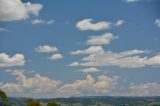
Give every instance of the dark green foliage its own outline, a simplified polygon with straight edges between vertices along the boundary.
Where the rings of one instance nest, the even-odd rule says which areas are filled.
[[[4,93],[1,89],[0,92],[0,96],[2,100],[2,105],[5,106],[9,106],[8,103],[8,99],[6,93],[5,95],[5,91]]]
[[[42,105],[40,101],[36,101],[32,99],[29,99],[27,102],[27,106],[42,106]]]
[[[46,105],[49,106],[59,106],[61,105],[55,102],[50,102]]]

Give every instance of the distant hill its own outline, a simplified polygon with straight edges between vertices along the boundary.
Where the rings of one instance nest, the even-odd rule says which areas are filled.
[[[54,101],[58,102],[64,106],[70,106],[72,104],[74,106],[95,106],[93,105],[100,106],[108,106],[106,105],[115,106],[135,106],[133,105],[140,106],[160,106],[160,97],[118,97],[102,96],[86,96],[82,97],[78,97],[62,98],[45,99],[36,99],[42,101],[44,104],[48,102]],[[18,106],[25,106],[25,104],[28,99],[29,98],[10,98],[12,97],[9,98],[10,104]]]

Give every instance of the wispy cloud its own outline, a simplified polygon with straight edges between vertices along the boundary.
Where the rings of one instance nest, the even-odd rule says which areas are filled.
[[[160,28],[160,19],[156,19],[155,21],[155,25]]]
[[[88,48],[83,50],[77,50],[70,53],[74,55],[85,54],[96,54],[94,53],[100,54],[104,52],[103,48],[100,46],[92,46]]]
[[[0,26],[0,32],[8,32],[10,30],[3,28],[1,28]]]
[[[122,0],[128,3],[131,3],[141,1],[139,0]]]
[[[95,37],[95,35],[90,37],[88,41],[87,39],[87,44],[90,45],[97,45],[110,44],[111,40],[116,39],[119,37],[115,36],[111,33],[107,33],[100,35],[96,35]]]
[[[46,20],[39,19],[35,19],[30,22],[34,25],[39,24],[45,24],[50,25],[54,23],[54,20],[44,21]]]

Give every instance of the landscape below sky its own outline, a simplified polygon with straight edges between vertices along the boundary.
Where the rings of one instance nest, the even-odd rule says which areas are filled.
[[[68,97],[91,96],[160,96],[160,11],[160,0],[75,0],[64,1],[60,0],[0,0],[0,90],[4,90],[9,97],[22,97],[45,98]]]

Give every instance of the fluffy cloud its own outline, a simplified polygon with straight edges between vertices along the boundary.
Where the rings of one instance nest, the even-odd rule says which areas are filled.
[[[35,51],[36,51],[40,53],[45,53],[54,52],[58,51],[57,47],[53,46],[45,45],[41,46],[40,46],[36,48],[35,47]]]
[[[53,54],[53,55],[49,57],[49,59],[54,60],[60,59],[64,57],[60,54]]]
[[[38,19],[34,19],[36,20],[32,20],[31,22],[33,25],[38,24],[45,24],[49,25],[54,23],[54,20],[44,21],[46,20]]]
[[[135,50],[129,50],[131,51],[126,51],[118,53],[112,52],[110,51],[99,54],[90,54],[89,56],[82,58],[83,62],[74,62],[69,65],[72,66],[117,66],[127,68],[133,68],[144,67],[148,65],[154,66],[155,65],[160,65],[160,56],[159,54],[154,56],[146,56],[142,57],[141,55],[145,55],[145,54],[149,53],[149,51]]]
[[[103,48],[100,46],[92,46],[88,48],[83,50],[79,50],[71,52],[71,54],[75,55],[84,54],[100,54],[104,52]]]
[[[111,23],[109,22],[103,21],[95,23],[92,23],[93,19],[84,19],[82,20],[78,22],[77,21],[76,27],[80,30],[84,31],[85,30],[90,30],[97,31],[101,30],[108,29],[111,27]]]
[[[160,28],[160,19],[156,19],[155,21],[155,25]]]
[[[44,97],[48,98],[55,97],[65,97],[91,95],[103,95],[108,93],[109,91],[110,90],[115,87],[116,83],[117,85],[118,76],[111,76],[103,75],[97,76],[95,79],[93,76],[89,75],[87,75],[86,79],[82,80],[77,80],[72,83],[63,83],[62,85],[62,81],[50,79],[50,78],[37,74],[32,77],[26,77],[24,74],[25,71],[23,70],[7,70],[6,72],[10,73],[12,75],[17,76],[16,79],[18,81],[14,82],[6,83],[0,82],[0,89],[4,90],[9,96],[22,97],[36,97],[40,98]],[[45,86],[45,90],[44,88]]]
[[[9,73],[12,75],[16,76],[16,82],[12,82],[6,83],[0,82],[0,89],[4,90],[9,96],[14,97],[28,97],[43,98],[62,97],[81,96],[95,96],[100,95],[105,96],[103,95],[118,96],[156,96],[160,95],[160,84],[155,82],[151,82],[143,83],[136,84],[132,83],[128,86],[124,87],[121,81],[121,84],[119,76],[97,75],[99,76],[94,77],[88,74],[84,80],[76,80],[70,83],[66,83],[58,80],[51,79],[47,77],[37,74],[36,74],[31,77],[25,77],[27,76],[23,73],[27,72],[23,70],[6,70],[5,72]],[[122,93],[120,89],[122,87],[123,87]],[[123,91],[124,89],[125,91],[124,93]]]
[[[39,11],[41,10],[43,6],[40,4],[34,3],[36,4],[31,4],[30,2],[26,3],[24,3],[20,0],[0,0],[0,21],[10,21],[19,20],[26,19],[30,17],[30,15],[38,16],[39,15]]]
[[[16,96],[25,97],[36,97],[40,98],[44,97],[45,94],[46,96],[47,97],[54,97],[52,96],[57,94],[54,94],[58,88],[57,88],[61,82],[61,81],[49,79],[48,77],[42,76],[38,74],[34,75],[33,77],[27,78],[24,74],[25,71],[21,70],[8,70],[10,71],[6,71],[12,74],[13,75],[17,76],[16,81],[17,79],[17,83],[0,83],[0,89],[4,90],[9,96],[14,96],[18,97]]]
[[[101,70],[94,67],[90,67],[90,68],[81,69],[79,70],[80,72],[89,73],[97,72],[101,71]]]
[[[97,76],[97,78],[92,77],[94,76],[88,75],[87,76],[85,80],[77,80],[74,82],[70,84],[66,84],[62,86],[59,90],[60,97],[61,96],[63,96],[68,97],[72,95],[73,96],[88,96],[93,95],[91,96],[96,95],[103,95],[105,94],[117,84],[118,76],[109,76],[103,75]]]
[[[126,22],[123,20],[118,20],[115,25],[118,26],[120,26],[124,24]]]
[[[15,55],[11,57],[5,53],[0,53],[0,67],[5,67],[18,66],[23,66],[25,64],[24,55],[22,54],[15,54]]]
[[[118,38],[119,37],[115,36],[111,33],[105,33],[105,34],[98,36],[91,36],[89,40],[87,42],[88,45],[97,45],[108,44],[112,41],[111,40]]]
[[[1,28],[0,26],[0,32],[8,32],[10,30],[3,28]]]

